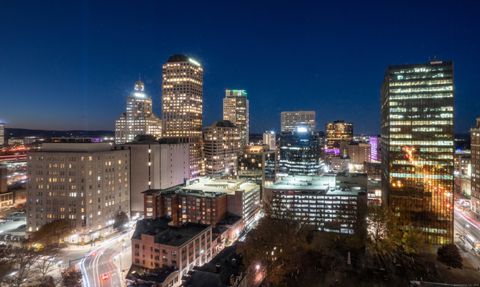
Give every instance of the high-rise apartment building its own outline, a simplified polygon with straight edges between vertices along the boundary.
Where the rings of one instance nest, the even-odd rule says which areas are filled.
[[[152,136],[148,136],[137,137],[134,141],[123,146],[130,151],[130,184],[131,188],[130,197],[130,203],[132,215],[143,214],[144,208],[144,197],[143,192],[150,189],[163,189],[182,184],[189,178],[189,147],[188,143],[183,143],[174,138],[168,139],[155,140]]]
[[[453,198],[454,180],[453,176],[454,124],[454,93],[453,66],[451,62],[433,61],[423,64],[389,66],[386,72],[382,89],[381,109],[382,113],[381,121],[382,185],[384,200],[399,216],[401,225],[416,228],[423,232],[426,241],[433,244],[443,244],[453,242]]]
[[[472,197],[471,204],[472,210],[478,215],[480,215],[480,118],[477,118],[475,128],[472,128],[470,133],[471,137],[471,193]]]
[[[115,143],[121,144],[133,141],[135,136],[148,134],[160,139],[162,132],[162,123],[160,119],[154,115],[152,108],[152,100],[145,92],[144,83],[139,80],[135,83],[134,90],[128,97],[126,103],[126,112],[122,114],[115,124]]]
[[[237,160],[241,150],[240,130],[234,124],[226,120],[218,121],[205,129],[203,137],[203,148],[205,159],[205,174],[236,174],[237,170]]]
[[[238,127],[240,133],[241,143],[243,147],[249,144],[249,102],[247,96],[247,92],[244,90],[226,90],[225,97],[223,100],[223,120],[227,120],[231,122]]]
[[[327,122],[325,135],[326,137],[326,145],[328,150],[336,149],[340,148],[341,143],[350,143],[353,139],[353,124],[340,120],[339,120],[328,123]]]
[[[162,113],[164,125],[163,136],[169,138],[180,138],[185,142],[190,143],[190,178],[198,177],[202,171],[202,125],[203,103],[203,68],[198,62],[184,55],[172,55],[163,66],[162,87]]]
[[[263,144],[268,146],[270,150],[276,150],[276,135],[274,131],[265,131],[263,134]]]
[[[129,151],[121,148],[115,150],[110,143],[92,143],[85,142],[44,143],[39,151],[35,151],[28,154],[27,219],[27,232],[35,232],[46,223],[60,219],[65,219],[70,221],[76,235],[69,238],[73,242],[87,242],[110,233],[117,213],[122,211],[130,215],[130,184],[129,180],[130,164]]]
[[[4,123],[0,123],[0,146],[3,146],[5,142],[5,125]]]
[[[281,132],[285,132],[294,131],[298,125],[307,125],[312,131],[316,131],[316,115],[315,111],[285,111],[281,113]]]
[[[321,167],[320,156],[320,149],[318,133],[311,130],[309,126],[297,126],[294,131],[286,132],[282,132],[280,136],[280,142],[279,151],[280,155],[279,168],[279,174],[286,175],[317,175],[320,171]]]

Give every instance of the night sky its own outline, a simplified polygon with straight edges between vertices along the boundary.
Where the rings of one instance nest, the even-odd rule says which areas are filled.
[[[5,121],[9,127],[49,129],[114,129],[114,122],[125,108],[125,100],[140,74],[153,101],[156,113],[160,115],[161,97],[161,66],[171,54],[184,53],[198,60],[204,67],[204,126],[222,118],[222,99],[226,88],[247,90],[250,101],[251,132],[261,132],[267,129],[280,129],[280,111],[304,109],[317,111],[318,128],[322,130],[327,121],[341,119],[353,121],[356,133],[379,133],[380,89],[386,67],[390,64],[423,63],[433,58],[453,60],[455,67],[456,102],[456,132],[467,132],[480,112],[480,5],[480,1],[327,1],[268,1],[190,1],[40,1],[0,0],[0,121]]]

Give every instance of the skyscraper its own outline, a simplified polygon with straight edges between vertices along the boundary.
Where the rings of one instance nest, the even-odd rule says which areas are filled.
[[[275,150],[276,148],[276,135],[274,131],[265,131],[263,134],[263,144],[268,146],[270,150]]]
[[[321,166],[320,161],[320,147],[318,134],[310,129],[309,127],[304,125],[305,126],[298,126],[294,131],[288,132],[282,132],[280,136],[280,144],[279,148],[280,154],[279,173],[283,175],[317,175],[320,171]]]
[[[4,123],[0,123],[0,146],[3,146],[5,142],[5,125]]]
[[[179,138],[190,144],[190,167],[191,173],[190,177],[196,177],[200,175],[202,164],[202,149],[201,145],[202,131],[203,95],[203,68],[198,62],[184,55],[172,55],[163,66],[162,91],[162,112],[164,124],[164,129],[163,136],[169,138]]]
[[[445,244],[453,241],[453,161],[454,139],[453,125],[454,121],[454,95],[453,66],[451,62],[433,61],[424,64],[390,66],[386,71],[382,91],[381,109],[382,113],[381,122],[382,186],[384,201],[398,214],[402,226],[415,228],[423,233],[427,242],[434,244]]]
[[[231,173],[236,174],[237,170],[237,160],[241,150],[241,146],[240,131],[234,124],[226,120],[218,121],[205,129],[203,137],[203,145],[205,160],[205,174],[221,174],[225,173],[229,174]]]
[[[249,101],[247,97],[247,92],[244,90],[226,90],[225,97],[223,100],[223,119],[231,122],[236,125],[240,132],[241,143],[244,147],[249,144]]]
[[[298,125],[302,124],[303,125],[308,125],[311,130],[314,131],[316,130],[316,115],[315,111],[285,111],[281,113],[281,132],[294,131]]]
[[[342,142],[343,143],[350,143],[353,139],[353,124],[342,120],[339,120],[327,123],[326,128],[326,143],[327,149],[339,149]]]
[[[480,118],[477,118],[476,123],[476,127],[471,130],[471,165],[472,169],[471,174],[471,188],[472,202],[471,200],[472,210],[478,215],[480,215]]]
[[[144,84],[140,79],[135,83],[134,90],[128,97],[126,103],[126,112],[122,114],[115,124],[115,143],[121,144],[133,141],[136,135],[141,135],[148,134],[160,139],[162,132],[162,124],[160,119],[153,114],[152,105],[152,99],[145,93]]]

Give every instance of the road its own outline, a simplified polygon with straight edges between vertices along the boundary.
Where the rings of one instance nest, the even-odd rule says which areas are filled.
[[[115,236],[103,242],[99,245],[95,247],[90,251],[78,263],[79,268],[82,273],[83,282],[83,286],[88,287],[117,287],[125,285],[125,276],[131,264],[131,241],[132,231],[126,233]]]

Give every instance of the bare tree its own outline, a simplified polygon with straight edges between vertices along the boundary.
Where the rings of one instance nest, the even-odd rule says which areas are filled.
[[[39,255],[38,253],[31,249],[23,248],[19,248],[15,249],[12,249],[11,258],[12,266],[14,271],[7,275],[3,280],[3,282],[9,284],[8,286],[16,287],[20,287],[33,272],[33,268]]]

